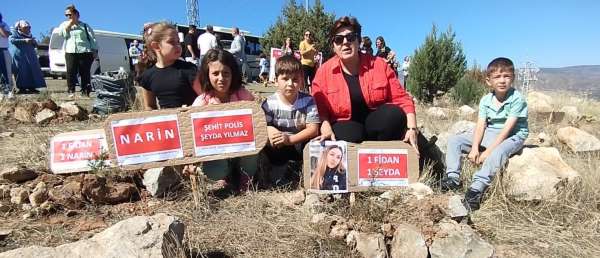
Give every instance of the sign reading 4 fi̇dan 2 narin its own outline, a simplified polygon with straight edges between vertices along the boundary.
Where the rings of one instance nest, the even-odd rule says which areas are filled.
[[[358,170],[359,174],[358,181],[358,186],[408,186],[409,182],[408,177],[408,167],[407,163],[408,157],[408,151],[405,149],[358,149]]]
[[[252,109],[239,109],[235,110],[208,111],[192,113],[191,115],[193,130],[195,156],[199,156],[230,153],[250,151],[256,150],[256,147],[253,126]]]
[[[108,151],[105,136],[103,130],[89,130],[85,131],[81,131],[68,133],[63,133],[55,136],[51,139],[50,146],[50,168],[52,172],[56,174],[77,172],[90,171],[89,161],[97,161],[102,154]],[[105,165],[110,165],[110,161],[105,159]]]
[[[160,161],[179,158],[183,158],[184,154],[181,139],[178,120],[178,116],[175,114],[141,118],[125,119],[111,122],[111,130],[113,135],[118,165],[129,165],[138,164],[155,161]]]

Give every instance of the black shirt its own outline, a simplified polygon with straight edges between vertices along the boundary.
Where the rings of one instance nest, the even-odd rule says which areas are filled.
[[[198,33],[190,34],[189,33],[185,36],[184,40],[185,50],[185,57],[193,57],[187,47],[189,45],[191,45],[194,52],[196,58],[199,58],[200,52],[197,44],[197,40],[199,36]]]
[[[377,53],[376,54],[377,57],[380,57],[387,60],[387,57],[391,51],[392,50],[388,47],[386,45],[382,51],[382,49],[378,49]]]
[[[366,118],[369,113],[369,109],[365,100],[362,92],[358,75],[349,75],[344,72],[344,77],[349,90],[350,95],[351,111],[351,120],[364,124]]]
[[[176,60],[176,62],[170,66],[165,68],[158,68],[154,65],[142,74],[140,82],[143,88],[152,92],[157,97],[160,108],[175,108],[180,107],[184,104],[190,106],[194,101],[197,95],[192,86],[196,75],[197,69],[194,64],[180,60]]]
[[[320,190],[335,190],[333,191],[342,190],[347,190],[346,181],[346,173],[339,173],[329,168],[328,167],[323,177],[323,180],[322,185]]]

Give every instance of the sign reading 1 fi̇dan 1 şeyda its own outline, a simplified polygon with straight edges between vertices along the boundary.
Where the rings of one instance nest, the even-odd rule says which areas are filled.
[[[83,131],[59,134],[52,138],[50,144],[50,167],[52,172],[56,174],[88,171],[92,169],[88,166],[90,161],[96,161],[101,157],[102,153],[107,151],[107,145],[103,130],[89,130],[87,131]],[[100,161],[109,165],[111,161],[105,160],[107,161]]]
[[[253,126],[252,109],[239,109],[235,110],[208,111],[192,113],[191,115],[193,130],[195,156],[199,156],[240,152],[251,151],[256,150],[256,146]]]
[[[408,177],[408,167],[407,163],[408,157],[408,151],[405,149],[358,149],[358,170],[359,174],[358,183],[359,186],[408,186],[409,182]]]
[[[175,113],[171,115],[167,115],[119,120],[111,122],[111,130],[113,135],[118,165],[129,165],[180,158],[184,156],[179,127],[178,117]]]

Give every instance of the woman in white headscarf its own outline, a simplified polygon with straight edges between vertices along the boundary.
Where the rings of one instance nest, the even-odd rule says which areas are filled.
[[[35,38],[31,35],[31,26],[26,20],[19,20],[15,25],[9,41],[15,46],[15,50],[13,54],[13,70],[16,80],[16,85],[19,90],[18,94],[33,93],[39,93],[38,88],[46,87],[46,85],[36,52],[37,43]]]

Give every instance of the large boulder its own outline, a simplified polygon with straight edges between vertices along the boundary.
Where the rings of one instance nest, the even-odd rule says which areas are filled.
[[[184,234],[185,226],[178,218],[161,213],[151,217],[141,216],[130,218],[120,222],[88,239],[82,240],[72,243],[61,245],[55,248],[47,247],[33,246],[21,248],[2,253],[0,253],[0,258],[27,257],[47,258],[72,257],[105,258],[130,257],[174,257],[177,246],[181,246]]]
[[[144,173],[143,182],[144,185],[151,195],[155,197],[163,197],[171,191],[176,189],[180,186],[181,178],[179,174],[175,171],[173,167],[162,167],[156,168],[149,169]]]
[[[403,224],[401,225],[397,225],[391,244],[390,253],[391,258],[428,258],[428,249],[426,245],[425,240],[423,236],[419,230],[415,226]]]
[[[429,249],[430,254],[432,258],[485,258],[492,257],[494,253],[494,249],[493,246],[484,240],[472,229],[468,225],[460,224],[452,220],[442,220],[438,225],[440,228]]]
[[[347,235],[346,240],[347,244],[354,247],[356,251],[366,258],[383,258],[387,257],[387,249],[385,243],[384,235],[380,233],[366,233],[360,232],[353,230]]]
[[[563,161],[557,149],[549,147],[541,147],[537,148],[524,148],[522,154],[513,156],[509,161],[508,165],[504,174],[503,182],[505,189],[507,189],[508,195],[518,200],[545,200],[555,195],[559,186],[564,185],[560,182],[566,181],[568,183],[579,179],[579,174]]]
[[[572,151],[577,152],[581,152],[600,151],[600,140],[594,136],[580,129],[573,127],[568,127],[560,128],[557,132],[557,136],[559,141],[567,145]]]
[[[27,168],[23,166],[12,166],[7,168],[6,168],[0,172],[0,179],[3,179],[11,182],[18,183],[34,179],[38,176],[36,172],[34,170]]]
[[[529,111],[537,112],[539,113],[543,113],[552,112],[553,110],[553,106],[552,108],[553,101],[551,97],[540,92],[539,92],[532,91],[527,94],[527,103]]]

